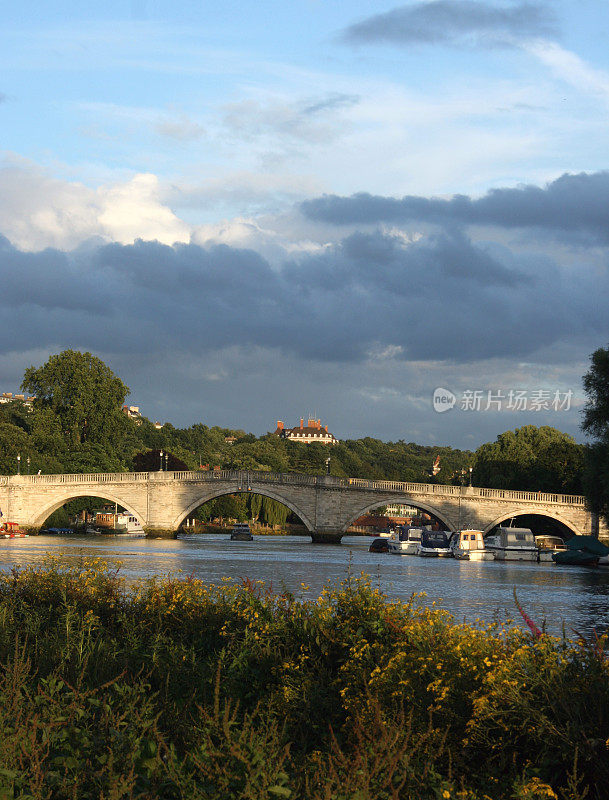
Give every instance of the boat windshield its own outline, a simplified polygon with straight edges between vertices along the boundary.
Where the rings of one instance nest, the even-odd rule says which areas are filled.
[[[518,533],[508,533],[507,539],[510,544],[533,544],[535,543],[533,535],[529,533],[520,532]]]
[[[399,541],[420,541],[421,537],[421,529],[413,528],[402,528],[399,534]]]

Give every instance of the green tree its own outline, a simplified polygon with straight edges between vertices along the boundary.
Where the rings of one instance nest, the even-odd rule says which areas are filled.
[[[513,431],[508,431],[498,436],[496,441],[482,445],[474,455],[473,483],[483,487],[568,493],[581,493],[584,464],[584,448],[576,443],[573,437],[552,427],[527,425]]]
[[[290,512],[288,508],[278,501],[268,497],[263,496],[262,500],[261,519],[269,525],[281,525],[285,523]]]
[[[49,409],[56,415],[68,446],[75,447],[85,444],[108,444],[125,432],[125,416],[120,412],[129,390],[104,362],[90,353],[67,350],[59,354],[51,356],[45,364],[38,368],[31,366],[25,371],[22,389],[36,395],[36,405],[43,409]]]
[[[249,505],[251,517],[254,522],[258,520],[260,513],[262,505],[262,495],[258,494],[252,494],[249,498]]]
[[[0,422],[0,474],[14,474],[17,470],[17,456],[21,454],[23,472],[25,470],[25,460],[28,454],[28,437],[26,432],[21,428],[15,425],[8,423]]]
[[[583,431],[591,436],[592,441],[586,451],[586,467],[584,481],[584,490],[591,510],[602,515],[609,524],[609,348],[598,348],[592,355],[590,368],[583,378],[583,383],[587,398],[582,426]]]

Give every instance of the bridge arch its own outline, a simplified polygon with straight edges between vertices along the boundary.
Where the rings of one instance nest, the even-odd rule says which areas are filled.
[[[482,532],[485,536],[495,527],[508,520],[522,516],[534,515],[554,520],[561,523],[575,535],[579,533],[572,523],[557,513],[533,507],[523,507],[515,509],[510,512],[504,513],[486,527]]]
[[[118,495],[111,491],[101,493],[99,490],[83,491],[85,490],[78,491],[73,490],[62,492],[59,496],[55,495],[53,501],[47,505],[33,517],[32,523],[33,527],[40,527],[51,514],[69,501],[77,499],[81,497],[94,497],[104,500],[108,500],[125,509],[131,515],[137,518],[141,525],[145,527],[145,520],[144,516]]]
[[[251,491],[237,491],[233,488],[208,491],[199,497],[194,501],[176,517],[173,523],[174,530],[177,530],[187,517],[191,513],[200,506],[219,497],[234,494],[259,494],[275,500],[279,502],[288,508],[299,517],[309,532],[314,531],[315,526],[301,510],[291,501],[280,493],[274,492],[265,487],[257,487]]]
[[[369,504],[350,517],[344,529],[346,531],[352,524],[357,519],[365,514],[369,511],[382,506],[391,504],[404,505],[415,507],[432,515],[438,519],[449,531],[453,531],[457,529],[452,520],[444,511],[441,511],[429,504],[405,495],[403,496],[393,496],[389,498],[381,499],[377,498],[374,502]]]

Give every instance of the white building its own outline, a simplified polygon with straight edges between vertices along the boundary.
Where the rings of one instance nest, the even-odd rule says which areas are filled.
[[[277,421],[277,427],[275,433],[281,437],[294,441],[307,444],[317,442],[323,444],[328,444],[332,445],[340,443],[333,434],[328,431],[328,425],[322,427],[321,420],[316,420],[309,418],[305,427],[304,422],[304,418],[301,418],[299,426],[291,428],[286,428],[282,420]]]

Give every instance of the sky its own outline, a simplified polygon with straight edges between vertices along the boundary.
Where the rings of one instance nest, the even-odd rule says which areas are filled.
[[[323,0],[195,2],[191,0],[114,0],[104,3],[26,0],[5,6],[0,34],[0,247],[0,391],[17,391],[25,369],[66,348],[87,350],[103,358],[131,389],[129,400],[151,419],[183,426],[198,422],[262,433],[310,416],[321,419],[339,439],[367,436],[472,449],[523,424],[553,425],[581,440],[582,378],[593,350],[609,345],[609,6],[599,0],[510,1],[432,0],[401,3]]]

